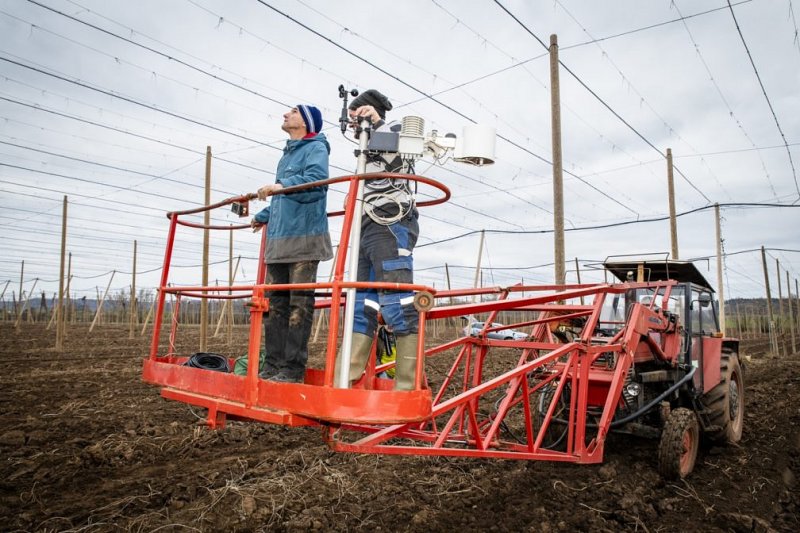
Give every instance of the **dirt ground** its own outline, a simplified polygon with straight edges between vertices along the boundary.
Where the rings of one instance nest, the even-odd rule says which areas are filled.
[[[147,336],[129,340],[127,328],[109,326],[90,335],[84,325],[71,328],[64,353],[53,352],[54,333],[39,325],[26,325],[17,333],[10,324],[0,324],[0,403],[3,423],[0,429],[0,531],[306,531],[310,530],[417,531],[800,531],[800,354],[776,358],[767,356],[765,343],[748,342],[742,351],[751,358],[746,368],[746,414],[743,440],[739,447],[703,449],[694,473],[684,482],[665,482],[656,472],[656,441],[612,434],[602,465],[587,466],[525,461],[373,456],[332,453],[322,441],[319,429],[279,427],[255,423],[230,422],[222,431],[207,430],[188,406],[160,398],[158,389],[141,381],[141,361],[150,343]],[[231,347],[211,344],[210,349],[224,353],[244,353],[244,344]],[[188,337],[179,348],[190,354],[196,341]],[[244,328],[235,335],[244,343]]]

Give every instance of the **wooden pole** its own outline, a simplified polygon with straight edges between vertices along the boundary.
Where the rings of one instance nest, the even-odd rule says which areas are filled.
[[[39,278],[35,278],[31,290],[26,297],[25,301],[20,306],[20,311],[17,319],[15,323],[15,328],[19,328],[22,318],[30,300],[30,296],[34,293],[35,288]]]
[[[228,299],[223,302],[222,307],[213,337],[217,337],[221,328],[224,317],[225,318],[229,315],[227,311],[230,306],[231,309],[233,300]],[[232,286],[238,273],[239,263],[241,257],[240,255],[237,259],[235,270],[229,272],[229,286]],[[229,329],[228,334],[228,342],[231,342],[232,338],[232,333]],[[229,290],[229,295],[233,292]]]
[[[776,323],[776,339],[779,335],[780,337],[784,355],[788,354],[788,350],[785,337],[786,330],[785,325],[785,318],[782,296],[780,263],[776,257],[776,273],[777,271],[776,283],[778,290],[778,297],[779,311]]]
[[[21,261],[20,281],[19,290],[17,294],[18,294],[18,301],[21,307],[22,303],[23,296],[24,274],[24,260]]]
[[[566,278],[564,231],[563,177],[561,134],[560,95],[558,48],[557,35],[553,34],[550,37],[550,68],[551,90],[551,124],[553,173],[554,213],[554,249],[555,283],[561,285],[565,284]]]
[[[316,323],[314,327],[314,331],[313,342],[317,342],[318,336],[320,332],[323,322],[324,318],[324,311],[320,310],[317,316]],[[332,262],[328,280],[329,284],[332,280],[334,275],[335,265],[337,264],[337,260],[339,252],[338,246]]]
[[[18,312],[18,308],[21,303],[17,299],[14,291],[12,289],[12,299],[13,309],[12,307],[14,321],[16,321],[16,319]]]
[[[767,303],[769,318],[769,334],[773,352],[777,355],[779,355],[777,341],[775,333],[774,318],[769,281],[766,258],[766,254],[764,246],[762,246],[761,250],[763,270],[765,280]]]
[[[7,280],[3,289],[2,293],[0,293],[0,309],[2,309],[2,320],[5,321],[7,314],[6,310],[6,306],[4,304],[4,296],[8,287],[10,283],[10,280]]]
[[[105,291],[103,295],[100,299],[97,305],[97,309],[93,320],[88,331],[91,332],[95,326],[101,314],[102,307],[106,297],[107,296],[116,271],[113,270],[107,286]]]
[[[718,203],[715,203],[716,240],[717,266],[717,279],[718,293],[720,330],[724,337],[726,330],[726,324],[725,301],[724,293],[723,272],[722,241],[720,215],[720,208]]]
[[[447,286],[447,290],[450,291],[451,289],[451,281],[449,271],[449,267],[448,263],[445,263],[446,282]],[[449,299],[449,304],[452,305],[453,301],[452,296],[450,296]]]
[[[579,284],[581,284],[581,279],[579,263],[577,256],[574,260],[576,268],[576,272],[577,282]],[[580,298],[581,305],[584,305],[584,298],[582,295]]]
[[[481,230],[477,260],[473,288],[477,288],[480,279],[481,273],[481,260],[485,234],[484,230]],[[473,302],[475,302],[477,295],[473,295]]]
[[[24,281],[24,260],[22,260],[21,263],[20,280],[20,284],[17,301],[18,305],[16,305],[14,310],[16,318],[15,323],[15,328],[17,328],[20,322],[20,318],[22,314],[22,310],[24,291],[23,293]]]
[[[734,317],[736,325],[737,338],[742,339],[742,315],[739,304],[736,304],[734,311]]]
[[[800,327],[800,287],[796,278],[795,281],[795,307],[798,311],[797,315],[798,323],[798,327]]]
[[[797,352],[796,346],[795,333],[795,328],[793,308],[791,298],[791,286],[789,274],[788,269],[786,272],[787,296],[787,300],[789,315],[789,321],[791,340],[792,354]]]
[[[130,314],[129,321],[130,325],[129,332],[129,339],[134,339],[134,329],[138,320],[137,311],[136,279],[137,257],[137,240],[134,240],[133,247],[132,272],[131,285]]]
[[[148,312],[145,318],[141,332],[141,335],[144,335],[145,331],[153,312],[155,305],[156,300],[155,297],[154,297]]]
[[[668,189],[668,195],[670,219],[670,228],[671,250],[672,260],[679,260],[676,216],[675,197],[674,179],[673,174],[673,161],[671,148],[667,148],[667,167]]]
[[[74,318],[70,312],[70,305],[72,301],[70,293],[71,281],[72,277],[71,268],[72,254],[70,251],[68,254],[68,258],[67,277],[65,294],[64,296],[66,305],[65,314],[65,325],[68,318]]]
[[[55,308],[46,328],[48,331],[58,319],[58,311],[57,307],[53,307]],[[57,302],[58,295],[55,292],[52,299]],[[68,277],[67,282],[68,287],[71,277]],[[65,289],[65,293],[66,291],[69,289]]]
[[[67,212],[68,200],[66,194],[63,199],[62,218],[62,229],[60,259],[59,284],[59,295],[57,307],[56,337],[55,346],[56,351],[63,351],[64,345],[65,330],[64,309],[65,269],[66,244],[67,226]]]
[[[204,287],[208,285],[208,275],[209,247],[210,231],[207,226],[210,224],[210,210],[204,211],[204,224],[205,226],[203,236],[203,251],[202,284]],[[208,300],[204,296],[200,303],[200,352],[207,352],[208,320]],[[209,207],[210,203],[211,171],[211,147],[207,145],[205,172],[205,198],[204,205]],[[203,295],[207,295],[207,291],[203,290]]]
[[[100,292],[99,290],[99,286],[96,286],[96,312],[97,310],[97,305],[99,305],[101,298]],[[96,317],[95,318],[96,320]]]
[[[776,257],[775,261],[776,265],[777,280],[776,284],[778,289],[778,297],[779,311],[776,323],[776,329],[781,333],[785,333],[785,328],[783,323],[785,315],[784,312],[784,307],[782,298],[781,277],[782,279],[779,260]]]

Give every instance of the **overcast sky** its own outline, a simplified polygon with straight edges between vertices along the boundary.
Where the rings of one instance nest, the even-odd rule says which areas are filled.
[[[423,116],[427,130],[458,133],[472,122],[497,127],[496,165],[477,168],[450,161],[441,166],[420,160],[416,172],[442,182],[453,193],[449,203],[421,209],[421,236],[416,254],[416,281],[444,289],[446,262],[454,289],[473,285],[481,229],[486,231],[482,263],[485,286],[553,281],[553,205],[549,61],[544,43],[559,35],[565,212],[568,282],[576,282],[574,261],[577,257],[583,281],[601,281],[604,276],[588,267],[612,255],[670,252],[668,221],[647,221],[668,215],[666,148],[674,153],[678,232],[680,259],[705,258],[696,265],[716,285],[714,202],[722,203],[726,298],[764,296],[760,247],[765,245],[774,296],[777,258],[786,295],[786,270],[792,281],[800,277],[798,226],[800,222],[800,80],[799,3],[786,0],[714,1],[434,0],[397,1],[245,0],[137,0],[0,0],[0,290],[9,282],[4,299],[19,290],[20,264],[25,260],[24,291],[57,291],[63,195],[69,195],[68,250],[72,252],[73,295],[94,297],[98,286],[119,290],[130,285],[133,241],[138,240],[137,287],[157,286],[168,226],[165,212],[202,205],[206,145],[212,149],[212,203],[271,182],[286,137],[280,128],[284,111],[301,102],[321,108],[331,149],[331,177],[354,171],[353,144],[342,136],[336,125],[341,108],[337,87],[381,90],[396,106],[388,117]],[[199,285],[202,232],[184,229],[176,246],[172,282]],[[234,254],[243,256],[239,282],[255,280],[258,237],[247,230],[234,232]],[[212,280],[227,281],[228,232],[212,233]],[[341,208],[344,188],[334,186],[328,195],[329,211]],[[217,224],[239,223],[237,216],[220,209],[212,214]],[[339,242],[342,218],[331,219],[332,241]],[[331,262],[320,265],[320,279],[329,276]],[[421,186],[421,200],[437,192]]]

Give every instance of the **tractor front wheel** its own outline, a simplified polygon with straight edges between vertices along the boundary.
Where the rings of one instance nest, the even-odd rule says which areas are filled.
[[[699,445],[700,431],[696,414],[691,410],[684,408],[678,408],[670,412],[662,433],[658,451],[659,471],[665,479],[682,479],[689,475],[692,471],[696,462]]]

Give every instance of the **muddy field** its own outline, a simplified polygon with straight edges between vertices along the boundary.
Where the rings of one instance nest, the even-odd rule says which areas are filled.
[[[589,466],[517,461],[353,455],[332,453],[321,440],[320,430],[231,422],[221,431],[207,430],[188,406],[162,399],[157,388],[142,383],[139,372],[150,338],[128,339],[127,328],[108,327],[89,335],[85,326],[70,330],[65,353],[53,353],[54,332],[32,324],[16,333],[9,324],[0,324],[0,356],[3,362],[0,389],[3,423],[0,432],[0,531],[306,531],[310,530],[417,531],[799,531],[800,523],[800,355],[780,358],[767,357],[765,343],[748,342],[743,352],[751,357],[746,369],[746,412],[744,437],[739,447],[703,449],[694,473],[684,482],[664,482],[656,472],[656,442],[619,435],[610,437],[604,465]],[[226,353],[244,353],[245,329],[236,333],[242,344],[232,347],[211,344],[210,350]],[[192,353],[196,341],[186,338],[181,351]]]

